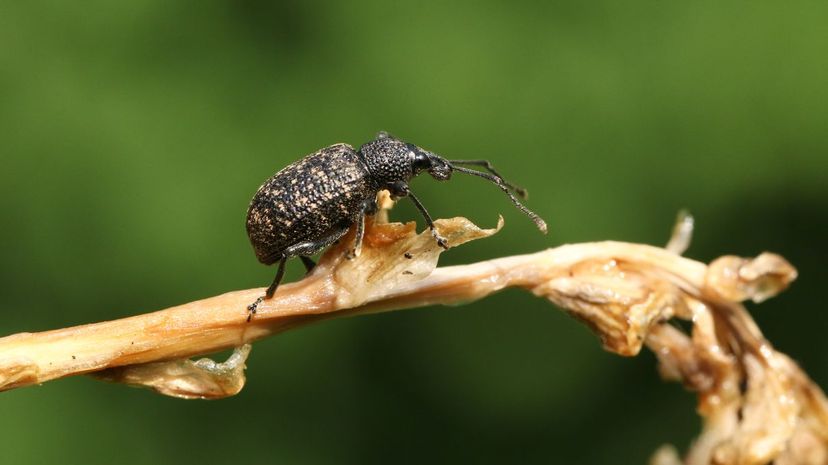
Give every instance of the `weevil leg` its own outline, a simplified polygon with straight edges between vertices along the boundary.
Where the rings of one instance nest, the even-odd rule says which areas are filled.
[[[449,247],[446,239],[438,234],[434,226],[433,221],[428,212],[424,206],[416,196],[412,192],[408,192],[408,196],[412,201],[423,216],[426,222],[430,228],[433,236],[440,247],[447,250]]]
[[[401,197],[409,197],[423,216],[433,235],[438,245],[444,249],[449,249],[447,240],[438,234],[434,226],[434,223],[430,215],[425,207],[419,199],[415,196],[406,183],[400,182],[396,182],[389,186],[389,191],[394,195]]]
[[[393,198],[407,197],[410,193],[410,188],[406,183],[401,181],[397,181],[389,184],[386,187],[390,193]]]
[[[317,241],[311,241],[299,243],[284,250],[280,259],[276,275],[272,283],[268,288],[264,296],[258,298],[251,304],[247,307],[249,312],[247,321],[250,321],[253,314],[255,314],[258,306],[262,301],[272,298],[280,283],[284,275],[285,269],[285,264],[288,258],[299,256],[305,265],[313,264],[313,261],[307,257],[316,253],[335,242],[348,232],[350,225],[349,223],[344,223],[331,231],[328,235]]]
[[[361,253],[362,246],[362,242],[364,237],[365,225],[365,213],[364,208],[359,214],[356,223],[357,226],[356,231],[353,248],[348,250],[345,255],[346,259],[353,259],[358,257]]]
[[[376,214],[379,210],[379,207],[375,197],[374,199],[367,200],[364,207],[364,211],[366,215],[372,216]]]
[[[316,241],[303,242],[292,246],[285,249],[284,254],[289,257],[299,256],[300,257],[307,257],[315,254],[338,240],[347,233],[351,225],[350,223],[344,223],[330,231],[326,236]]]
[[[272,298],[277,288],[284,276],[286,261],[288,257],[284,254],[280,259],[276,275],[275,275],[274,279],[266,291],[264,296],[258,298],[251,304],[247,308],[249,313],[247,319],[248,323],[251,319],[252,315],[256,313],[258,305],[264,300]]]
[[[276,274],[273,281],[266,291],[265,295],[265,299],[270,299],[274,294],[284,276],[285,271],[285,267],[287,256],[283,256],[279,263]]]
[[[362,245],[365,232],[365,219],[366,215],[374,215],[378,210],[378,206],[375,199],[366,201],[356,221],[357,226],[353,248],[346,252],[346,258],[351,259],[358,257],[361,253]]]
[[[308,274],[315,268],[316,264],[310,257],[301,254],[300,258],[302,262],[306,269],[306,274]]]

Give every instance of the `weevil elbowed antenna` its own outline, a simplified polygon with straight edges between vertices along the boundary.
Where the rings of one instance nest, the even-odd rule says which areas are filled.
[[[514,205],[534,222],[536,226],[543,234],[547,234],[547,226],[544,220],[535,213],[526,207],[512,194],[511,190],[513,190],[524,199],[527,193],[525,189],[513,185],[507,182],[498,174],[494,170],[489,163],[484,160],[446,160],[453,171],[464,173],[480,177],[486,179],[495,184],[508,196]],[[483,166],[493,174],[483,172],[459,166],[461,164],[470,164]]]
[[[448,160],[449,163],[453,165],[458,165],[481,166],[495,176],[499,177],[503,184],[524,200],[528,199],[528,191],[524,188],[513,184],[505,180],[503,176],[498,172],[495,169],[490,161],[483,159],[477,159],[473,160]]]

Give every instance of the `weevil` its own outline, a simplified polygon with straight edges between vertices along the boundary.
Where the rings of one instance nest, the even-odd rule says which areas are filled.
[[[432,218],[420,200],[411,191],[407,182],[424,171],[438,181],[448,181],[454,171],[484,178],[493,183],[506,193],[516,207],[532,219],[540,231],[546,233],[546,224],[539,216],[525,207],[512,192],[525,199],[526,190],[504,180],[488,160],[449,160],[381,131],[375,139],[354,150],[352,146],[341,143],[324,148],[297,161],[278,172],[262,184],[252,199],[247,212],[246,227],[248,236],[259,261],[266,265],[278,264],[276,275],[264,295],[248,306],[249,318],[261,302],[272,297],[284,275],[286,260],[299,256],[309,273],[315,265],[310,257],[340,239],[356,223],[355,241],[345,256],[352,258],[359,255],[365,230],[365,217],[377,212],[376,196],[380,190],[387,189],[394,198],[408,197],[421,214],[439,246],[447,250],[448,242],[435,230]],[[471,169],[466,166],[479,166],[488,172]]]

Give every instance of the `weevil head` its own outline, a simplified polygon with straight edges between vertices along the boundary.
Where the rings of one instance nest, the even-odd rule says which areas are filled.
[[[406,182],[426,170],[434,178],[441,181],[451,179],[452,168],[448,161],[439,156],[410,143],[398,139],[385,132],[381,132],[376,139],[361,146],[359,151],[372,177],[378,186],[382,186],[401,181]]]
[[[409,154],[411,161],[413,172],[415,176],[423,171],[427,171],[434,179],[441,181],[450,180],[452,172],[452,167],[447,160],[435,154],[425,150],[412,144],[409,144]]]

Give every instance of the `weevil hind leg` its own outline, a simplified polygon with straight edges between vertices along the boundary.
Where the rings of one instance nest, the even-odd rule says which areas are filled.
[[[288,258],[299,256],[309,273],[315,264],[309,257],[335,242],[347,233],[351,225],[348,223],[344,223],[333,229],[324,237],[316,241],[309,241],[296,244],[284,250],[279,259],[279,263],[276,275],[273,281],[267,290],[264,296],[258,298],[251,304],[247,308],[249,312],[247,321],[250,321],[253,314],[255,314],[258,306],[262,301],[271,299],[285,274],[285,264]]]
[[[291,257],[299,256],[306,266],[310,263],[314,263],[308,257],[317,253],[337,241],[348,232],[351,224],[343,224],[333,229],[323,237],[315,241],[309,241],[300,243],[287,248],[284,253],[286,256]]]
[[[251,304],[247,306],[248,312],[247,322],[251,321],[252,315],[256,313],[258,305],[264,300],[272,298],[277,288],[284,276],[286,261],[288,257],[283,254],[279,261],[277,272],[272,282],[265,292],[265,295],[258,298]]]
[[[274,294],[284,276],[287,256],[283,256],[279,262],[276,274],[271,284],[266,291],[265,295],[265,299],[270,299]]]

